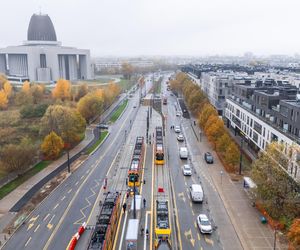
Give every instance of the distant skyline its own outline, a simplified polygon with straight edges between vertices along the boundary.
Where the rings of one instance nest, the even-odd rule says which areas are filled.
[[[58,39],[64,45],[90,49],[92,57],[106,56],[181,55],[191,56],[226,55],[241,56],[246,52],[250,52],[256,55],[285,54],[292,56],[296,53],[300,54],[300,34],[298,26],[300,19],[299,11],[300,7],[300,1],[296,0],[225,0],[134,0],[127,1],[121,0],[39,0],[11,0],[2,2],[1,6],[0,27],[1,36],[0,43],[0,48],[12,45],[20,45],[27,37],[27,30],[31,14],[41,12],[49,15],[54,25]]]

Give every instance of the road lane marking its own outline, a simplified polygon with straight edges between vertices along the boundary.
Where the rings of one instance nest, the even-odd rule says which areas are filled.
[[[59,203],[58,203],[54,206],[53,210],[55,210],[59,205]]]
[[[26,241],[25,246],[26,248],[27,246],[31,240],[31,237],[28,237],[30,238]]]
[[[67,196],[63,196],[61,199],[62,202],[66,197]]]
[[[125,211],[124,223],[123,226],[120,240],[119,249],[120,250],[122,250],[122,246],[124,235],[127,218],[128,212],[129,211]],[[121,212],[122,214],[122,211]]]
[[[50,223],[51,223],[55,216],[56,215],[53,215],[49,222]]]
[[[82,217],[73,223],[73,224],[77,225],[75,224],[81,224],[83,223],[83,219],[85,219],[87,217],[85,213],[84,214],[84,210],[92,205],[92,204],[89,200],[89,198],[94,197],[92,196],[96,195],[96,191],[94,191],[94,188],[96,188],[100,185],[95,178],[96,185],[92,187],[89,190],[93,193],[87,197],[85,197],[85,201],[87,202],[87,206],[86,204],[84,207],[80,208],[80,212],[82,216]],[[95,202],[94,204],[96,204],[96,199]],[[101,192],[101,188],[100,186],[100,190]],[[92,210],[91,211],[92,213]]]
[[[40,225],[39,223],[38,225],[35,229],[34,232],[35,232],[39,229]]]
[[[47,226],[48,229],[51,230],[53,226],[53,224],[48,223]]]
[[[44,217],[43,221],[46,221],[47,219],[50,215],[49,213]]]
[[[28,221],[31,222],[35,222],[39,217],[39,215],[35,216],[37,217],[33,217]]]
[[[48,249],[49,246],[54,236],[57,232],[62,223],[70,209],[74,201],[78,195],[80,191],[88,179],[92,174],[96,168],[97,167],[93,167],[93,168],[79,187],[76,191],[68,205],[60,219],[54,230],[45,244],[44,248],[42,249]],[[111,143],[106,149],[98,160],[97,163],[98,161],[97,165],[100,161],[100,159],[102,160],[107,153],[115,143],[115,141],[119,139],[120,138],[119,136],[121,132],[123,127],[124,127],[126,122],[129,118],[131,116],[128,116],[127,119],[125,119],[123,123],[120,127],[120,129],[117,134],[115,138]],[[71,189],[67,192],[69,193],[73,190]]]
[[[191,209],[192,207],[192,202],[191,201],[189,202]]]
[[[81,181],[84,177],[84,176],[83,174],[80,179]]]
[[[207,236],[204,237],[206,243],[209,243],[207,244],[213,245],[214,243],[212,239],[207,238]]]
[[[148,215],[152,213],[150,211],[146,211],[145,225],[144,229],[147,229],[148,227]],[[146,234],[144,234],[144,250],[148,249],[147,248],[146,240],[147,240]]]
[[[121,210],[120,216],[119,214],[119,219],[117,227],[117,230],[115,234],[115,238],[113,246],[113,248],[111,249],[115,250],[116,248],[117,241],[119,233],[120,226],[123,214]],[[126,195],[125,197],[124,195],[123,202],[120,204],[124,204],[125,202]]]
[[[200,241],[201,237],[200,239],[200,235],[201,234],[197,233],[198,240]]]
[[[140,189],[140,194],[142,194],[143,187],[144,179],[145,166],[147,153],[147,145],[145,148],[145,152],[143,166],[142,178],[141,181],[142,181]]]
[[[154,201],[154,170],[155,166],[154,161],[154,146],[152,143],[152,165],[151,163],[152,169],[152,179],[151,196],[151,217],[150,226],[151,224],[150,233],[150,249],[152,249],[152,243],[153,227],[153,217],[154,211],[153,213]]]
[[[86,172],[86,174],[88,174],[90,170],[89,168]]]
[[[67,193],[69,193],[67,194],[71,193],[72,189],[73,188],[69,189]]]
[[[79,182],[78,180],[75,184],[76,187],[79,183]]]
[[[87,220],[87,225],[88,225],[91,218],[93,212],[97,204],[99,204],[100,196],[101,196],[101,192],[103,188],[103,184],[100,189],[97,197],[94,204],[92,209]],[[107,172],[107,176],[108,176],[111,170],[113,165],[114,165],[116,158],[117,160],[118,153],[121,151],[119,150],[113,160]],[[97,180],[96,181],[98,184]]]
[[[194,222],[194,225],[197,230],[197,224],[198,223]]]
[[[27,231],[29,231],[34,225],[34,223],[30,223],[28,226]]]
[[[195,243],[195,239],[193,238],[192,231],[190,228],[189,230],[184,232],[184,236],[185,234],[186,239],[190,241],[193,247],[194,247]]]

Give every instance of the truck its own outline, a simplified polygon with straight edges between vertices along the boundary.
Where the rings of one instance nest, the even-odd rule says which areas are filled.
[[[128,223],[126,238],[126,249],[129,250],[137,250],[138,248],[137,244],[138,238],[139,220],[137,219],[130,219]]]

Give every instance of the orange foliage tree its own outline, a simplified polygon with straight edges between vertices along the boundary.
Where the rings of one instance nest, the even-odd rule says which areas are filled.
[[[300,249],[300,218],[297,218],[296,220],[295,218],[291,226],[287,235],[291,243],[295,250],[296,249]]]
[[[1,90],[0,91],[0,109],[6,109],[7,107],[8,102],[8,98],[6,93],[3,89]]]
[[[56,159],[59,155],[64,146],[64,143],[61,137],[60,137],[53,131],[45,137],[43,142],[41,145],[41,149],[47,159]]]
[[[217,116],[217,112],[216,110],[211,104],[207,103],[205,103],[201,111],[200,112],[198,122],[200,126],[200,127],[204,128],[207,121],[210,116],[213,115]]]
[[[224,159],[226,164],[228,164],[230,168],[231,169],[228,169],[232,171],[236,169],[236,165],[238,164],[240,156],[240,154],[239,150],[237,146],[234,142],[231,142],[228,146],[225,153],[225,157]]]
[[[70,98],[71,96],[71,85],[70,81],[62,79],[59,79],[56,84],[55,87],[52,92],[52,96],[56,99],[61,99],[63,101]]]

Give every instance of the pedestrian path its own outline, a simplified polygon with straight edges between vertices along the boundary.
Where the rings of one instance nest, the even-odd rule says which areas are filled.
[[[210,176],[212,183],[215,187],[221,198],[236,232],[243,248],[248,250],[273,249],[274,243],[274,231],[268,225],[260,223],[260,214],[257,209],[252,206],[252,203],[243,188],[243,181],[232,182],[230,176],[225,170],[213,149],[207,139],[205,135],[202,134],[201,142],[197,140],[191,126],[186,126],[189,127],[190,133],[193,137],[202,153],[209,151],[214,155],[214,163],[210,165],[207,164],[207,168],[201,170]],[[287,249],[287,247],[280,245],[277,241],[276,249]],[[199,134],[198,128],[194,126],[194,130]],[[186,121],[187,125],[191,121]],[[222,240],[222,233],[221,235],[221,242]]]

